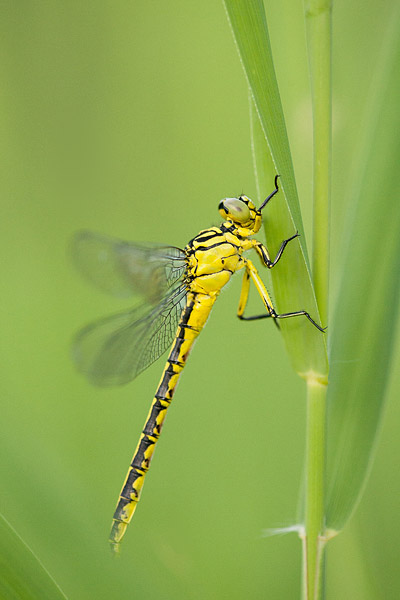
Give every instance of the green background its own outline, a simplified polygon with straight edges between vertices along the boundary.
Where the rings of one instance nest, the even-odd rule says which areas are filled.
[[[220,222],[216,207],[221,198],[243,193],[256,198],[250,148],[247,88],[221,2],[126,2],[31,1],[1,2],[0,170],[1,340],[1,511],[29,545],[71,600],[97,598],[290,599],[300,597],[301,547],[295,535],[262,539],[262,529],[294,524],[303,463],[305,414],[304,385],[292,372],[278,332],[269,322],[241,323],[235,316],[240,289],[240,277],[222,294],[184,372],[137,511],[124,541],[119,561],[110,556],[107,540],[114,505],[162,369],[162,359],[127,387],[103,390],[90,387],[75,371],[69,356],[73,332],[90,320],[123,308],[127,304],[102,295],[79,278],[67,254],[73,232],[85,227],[125,239],[166,243],[181,247],[201,229]],[[394,369],[380,444],[363,500],[348,528],[328,546],[327,598],[394,599],[400,597],[398,436],[400,376]],[[371,75],[390,16],[390,4],[338,2],[334,14],[332,299],[341,261],[343,224],[351,210],[342,200],[343,191],[352,181],[365,100],[371,85]],[[265,4],[306,229],[310,234],[312,137],[307,64],[301,2],[274,0]],[[380,249],[371,248],[371,270]]]

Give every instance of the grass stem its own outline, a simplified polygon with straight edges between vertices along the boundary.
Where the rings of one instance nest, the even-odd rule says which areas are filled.
[[[323,560],[324,502],[325,447],[326,441],[326,396],[327,386],[311,378],[307,383],[307,432],[306,455],[306,491],[305,514],[305,541],[303,545],[305,554],[304,559],[304,574],[305,580],[303,588],[306,600],[319,600],[321,592],[321,575]]]
[[[325,326],[328,321],[330,212],[332,121],[331,113],[332,81],[331,67],[332,57],[332,0],[304,0],[313,114],[313,202],[314,206],[313,221],[313,244],[312,263],[313,281],[321,321]],[[325,542],[324,537],[325,515],[326,405],[327,386],[313,379],[308,379],[307,386],[306,494],[305,501],[305,539],[303,546],[305,554],[303,558],[304,572],[303,592],[306,600],[320,600],[323,592],[322,568]]]

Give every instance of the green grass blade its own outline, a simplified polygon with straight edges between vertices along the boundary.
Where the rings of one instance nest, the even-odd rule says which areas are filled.
[[[299,204],[287,134],[276,76],[273,62],[264,7],[262,0],[225,0],[225,4],[239,53],[265,138],[267,142],[275,170],[281,177],[280,185],[283,191],[293,222],[302,236],[301,242],[305,256],[307,256]],[[272,187],[270,182],[268,188]]]
[[[28,547],[2,516],[0,516],[0,598],[4,600],[65,600],[66,597],[50,575]]]
[[[300,235],[299,242],[293,242],[285,251],[284,258],[271,273],[277,307],[280,313],[306,309],[315,320],[319,321],[318,311],[312,285],[308,258],[285,122],[272,57],[263,3],[257,0],[225,0],[225,5],[250,89],[255,109],[252,115],[253,148],[259,189],[264,198],[273,188],[273,176],[279,173],[281,191],[265,210],[267,244],[273,256],[283,240],[299,230]],[[281,321],[282,332],[295,370],[302,376],[326,381],[327,365],[324,336],[303,317]]]
[[[331,74],[332,50],[332,21],[331,0],[305,0],[304,4],[313,114],[313,243],[312,266],[314,288],[322,321],[328,322],[330,231],[331,146],[331,133],[332,129],[331,108],[332,87]],[[324,544],[321,539],[325,525],[326,412],[327,387],[309,384],[307,398],[306,472],[305,485],[305,538],[303,562],[305,566],[304,581],[305,598],[320,599],[324,592],[323,566],[324,560]]]
[[[373,100],[365,122],[365,132],[362,141],[362,164],[348,202],[356,201],[356,208],[348,233],[349,238],[335,315],[332,337],[330,382],[328,394],[328,426],[327,527],[332,530],[341,530],[355,508],[366,479],[384,406],[385,392],[389,375],[400,296],[400,271],[399,267],[400,245],[400,174],[398,166],[400,119],[398,98],[400,93],[400,73],[398,68],[400,57],[399,7],[396,6],[380,61],[371,87]]]
[[[332,87],[331,75],[332,49],[332,0],[304,0],[305,17],[313,112],[313,244],[312,267],[314,286],[322,321],[327,323],[328,313],[329,268],[330,240],[330,202],[331,180],[331,137],[332,125],[331,121]]]

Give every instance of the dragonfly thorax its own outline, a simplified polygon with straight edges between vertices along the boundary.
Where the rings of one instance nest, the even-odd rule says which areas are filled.
[[[231,225],[229,230],[222,226],[201,231],[198,235],[189,242],[185,249],[188,262],[188,281],[190,290],[196,293],[217,295],[229,280],[233,273],[243,267],[242,253],[249,242],[233,234]]]
[[[257,209],[251,200],[245,196],[241,196],[237,198],[226,198],[219,203],[219,212],[226,221],[233,224],[238,233],[242,236],[247,237],[259,231],[262,222],[261,211]]]

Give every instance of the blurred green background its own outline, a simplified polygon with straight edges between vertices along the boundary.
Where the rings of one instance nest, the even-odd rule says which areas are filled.
[[[70,598],[285,599],[299,598],[301,562],[300,544],[295,536],[262,539],[262,529],[295,523],[304,447],[304,385],[291,371],[279,334],[268,322],[242,324],[235,317],[241,282],[236,279],[221,296],[182,377],[137,513],[125,537],[119,561],[111,558],[107,538],[116,500],[163,366],[162,359],[127,387],[104,390],[92,388],[76,373],[69,357],[72,334],[88,321],[127,306],[92,289],[74,271],[67,254],[71,236],[77,229],[88,228],[125,239],[166,243],[181,247],[201,229],[219,222],[217,204],[221,198],[242,193],[256,197],[250,150],[247,89],[221,2],[79,2],[8,0],[1,2],[1,215],[0,222],[1,270],[1,510]],[[399,599],[400,479],[397,468],[400,376],[394,373],[379,447],[365,495],[349,527],[328,546],[327,599]],[[365,99],[370,87],[371,74],[390,16],[390,4],[337,3],[334,15],[334,129],[332,265],[332,297],[340,261],[343,225],[349,209],[342,201],[343,189],[351,183]],[[310,233],[312,138],[307,63],[301,2],[272,0],[265,5],[306,227]]]

